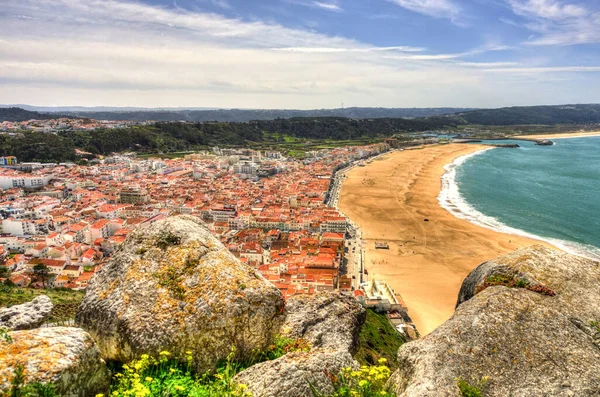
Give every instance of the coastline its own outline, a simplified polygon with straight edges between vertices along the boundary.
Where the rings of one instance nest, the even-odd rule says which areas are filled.
[[[365,253],[365,266],[371,278],[385,281],[395,290],[399,292],[407,305],[409,314],[423,336],[445,322],[453,313],[458,292],[465,276],[481,263],[520,248],[535,244],[551,245],[528,237],[503,233],[474,224],[467,220],[458,218],[441,206],[438,197],[442,189],[442,179],[447,167],[463,156],[468,156],[489,148],[484,145],[445,144],[435,145],[395,152],[364,167],[358,167],[348,171],[340,192],[339,207],[362,231]],[[377,250],[374,245],[375,241],[386,241],[389,246],[389,250]]]
[[[517,136],[514,138],[527,139],[547,139],[551,140],[556,139],[566,139],[575,138],[592,137],[596,137],[600,136],[600,131],[594,131],[592,132],[579,132],[565,133],[553,134],[525,135]]]
[[[443,167],[446,171],[442,177],[442,189],[439,194],[438,199],[440,206],[444,208],[458,218],[466,220],[476,225],[502,233],[529,238],[547,243],[565,252],[597,261],[600,261],[600,249],[595,247],[559,239],[537,235],[520,229],[509,226],[495,218],[483,214],[474,208],[463,198],[458,189],[458,184],[455,179],[456,175],[455,170],[466,161],[474,156],[481,154],[494,148],[485,148],[480,150],[457,158],[451,163]],[[574,136],[567,136],[557,139],[562,139],[579,138]]]

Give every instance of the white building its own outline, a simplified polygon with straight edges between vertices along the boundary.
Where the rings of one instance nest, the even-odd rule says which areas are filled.
[[[3,233],[8,234],[12,236],[21,236],[31,235],[42,234],[47,231],[47,221],[45,220],[16,219],[12,218],[7,218],[2,221],[2,227]]]
[[[31,176],[29,175],[22,174],[18,175],[0,175],[0,189],[23,188],[39,188],[47,185],[52,177],[49,175],[35,175]]]

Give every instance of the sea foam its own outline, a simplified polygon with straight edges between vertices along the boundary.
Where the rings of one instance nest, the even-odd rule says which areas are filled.
[[[466,220],[476,225],[500,232],[529,238],[547,242],[562,250],[572,254],[600,261],[600,248],[592,246],[564,240],[540,236],[518,229],[508,226],[495,218],[481,213],[465,200],[460,191],[456,178],[457,169],[468,160],[485,152],[496,148],[491,147],[469,154],[459,157],[452,162],[444,167],[446,171],[442,177],[442,189],[438,197],[438,201],[441,207],[445,209],[458,218]]]

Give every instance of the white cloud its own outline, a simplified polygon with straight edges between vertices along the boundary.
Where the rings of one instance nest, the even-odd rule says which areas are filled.
[[[600,43],[600,11],[587,8],[582,5],[560,0],[506,0],[515,14],[525,18],[526,22],[523,26],[538,34],[526,43],[533,45],[566,45],[592,43]]]
[[[328,11],[341,12],[344,10],[338,0],[284,0],[288,3],[299,5],[326,10]]]
[[[0,103],[27,103],[43,105],[184,106],[275,108],[312,108],[337,106],[340,101],[359,106],[498,106],[514,100],[535,102],[536,90],[525,84],[508,84],[502,73],[490,73],[494,69],[527,66],[496,63],[478,64],[476,56],[484,52],[509,49],[501,45],[490,45],[456,54],[437,54],[423,48],[403,45],[379,47],[342,37],[332,36],[258,21],[250,22],[202,12],[149,6],[141,3],[120,0],[0,0]]]
[[[484,70],[487,72],[500,73],[513,74],[536,75],[542,73],[580,73],[584,72],[588,73],[590,72],[595,73],[600,72],[600,66],[569,66],[567,67],[539,67],[517,68],[510,67],[508,68],[492,68]]]
[[[311,3],[316,7],[321,8],[332,11],[342,11],[342,9],[338,4],[334,3],[325,2],[319,1],[315,1]]]
[[[410,52],[408,53],[425,51],[425,49],[421,47],[397,46],[393,47],[369,47],[347,48],[310,47],[295,47],[273,48],[276,51],[292,52],[307,53],[350,53],[387,52]]]
[[[450,0],[387,0],[399,6],[414,12],[437,18],[446,18],[452,20],[454,20],[460,15],[460,7]]]

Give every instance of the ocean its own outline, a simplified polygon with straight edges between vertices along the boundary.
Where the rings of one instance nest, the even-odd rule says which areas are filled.
[[[520,148],[499,148],[489,149],[459,158],[447,166],[439,199],[441,205],[456,216],[476,224],[499,231],[544,240],[568,252],[600,260],[600,137],[587,137],[583,138],[553,139],[555,146],[537,146],[532,142],[518,141]],[[500,143],[511,143],[515,141],[503,141]]]

